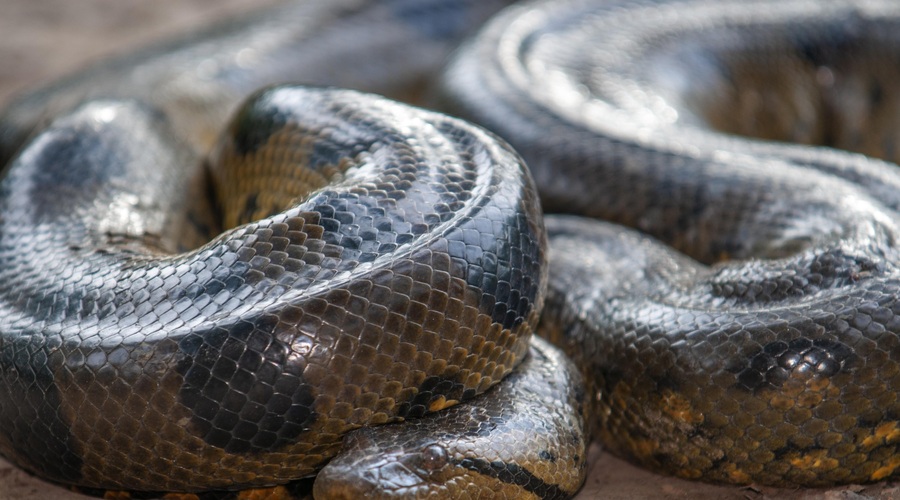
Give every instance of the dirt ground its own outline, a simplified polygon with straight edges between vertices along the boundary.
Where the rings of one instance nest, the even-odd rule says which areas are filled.
[[[34,85],[57,77],[110,54],[124,53],[131,49],[170,35],[183,32],[216,19],[241,13],[261,3],[248,0],[80,0],[0,0],[0,102],[0,106],[14,95]],[[738,488],[713,486],[649,474],[601,451],[595,445],[590,476],[578,498],[610,498],[614,499],[661,498],[754,499],[795,499],[816,498],[839,499],[875,499],[900,498],[900,486],[891,484],[828,490],[777,490],[769,488]],[[86,497],[32,477],[0,458],[0,500],[23,499],[33,500],[82,499]]]

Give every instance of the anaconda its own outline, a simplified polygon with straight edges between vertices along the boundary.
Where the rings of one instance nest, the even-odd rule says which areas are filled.
[[[811,485],[890,479],[896,470],[897,352],[894,313],[897,288],[894,246],[897,177],[890,164],[829,149],[776,145],[730,135],[736,133],[859,150],[891,159],[890,100],[884,97],[890,78],[892,8],[879,2],[645,3],[583,1],[525,5],[502,14],[460,52],[444,79],[440,108],[482,124],[511,143],[532,168],[545,210],[585,214],[636,227],[688,255],[677,253],[644,236],[579,218],[547,217],[551,242],[550,287],[541,330],[575,359],[598,402],[599,434],[606,447],[652,469],[718,482]],[[58,257],[59,293],[13,291],[16,326],[100,315],[127,303],[125,287],[86,280],[117,262],[138,262],[195,247],[212,232],[237,226],[217,242],[269,222],[294,197],[341,189],[360,177],[369,194],[369,159],[385,157],[371,140],[337,153],[339,139],[300,139],[280,128],[313,129],[253,101],[238,117],[215,157],[227,167],[207,172],[218,191],[213,203],[226,209],[219,218],[209,218],[194,196],[209,184],[188,174],[160,183],[190,188],[177,199],[189,209],[173,219],[147,201],[154,197],[122,190],[123,180],[97,203],[116,217],[98,224],[70,223],[78,243],[61,243],[77,255],[99,254],[79,265]],[[294,315],[294,337],[277,334],[282,317],[238,331],[231,326],[163,354],[150,356],[138,329],[136,350],[116,349],[117,335],[66,345],[31,334],[9,344],[12,373],[35,393],[50,394],[41,383],[94,387],[125,381],[129,365],[173,373],[178,405],[190,407],[178,420],[223,456],[261,452],[242,418],[259,391],[241,369],[304,353],[297,339],[328,334],[349,313],[331,310],[312,326]],[[349,484],[331,481],[360,455],[338,458],[324,472],[319,494],[357,496],[352,487],[375,488],[367,494],[428,494],[409,477],[430,478],[469,494],[569,496],[581,481],[584,463],[581,410],[592,410],[592,397],[565,391],[548,408],[569,408],[543,425],[565,423],[575,433],[557,443],[529,442],[524,463],[469,456],[451,444],[391,425],[357,431],[346,440],[348,450],[408,436],[414,453],[389,461]],[[406,418],[467,398],[512,370],[542,300],[537,284],[516,324],[514,355],[471,390],[462,388],[457,370],[413,384],[396,415]],[[365,268],[366,235],[385,246],[357,220],[371,216],[347,205],[322,211],[319,204],[301,219],[327,220],[321,254],[337,266],[346,251]],[[530,214],[525,232],[507,231],[495,240],[462,236],[469,264],[459,279],[506,298],[521,292],[494,285],[481,268],[496,264],[486,246],[532,241],[533,268],[540,259],[540,217]],[[142,116],[136,123],[156,123],[155,111],[101,99],[77,110],[31,142],[31,149],[78,128],[115,128],[122,116]],[[190,145],[152,162],[160,164],[198,157],[209,145],[209,133],[194,133],[199,114],[165,92],[151,92],[150,106],[161,110]],[[211,274],[212,281],[194,288],[209,313],[228,303],[228,276]],[[33,201],[60,198],[55,186],[93,184],[92,177],[77,174],[33,181]],[[329,380],[321,394],[294,392],[290,409],[327,405],[351,387]],[[61,480],[104,487],[202,489],[197,477],[182,476],[181,483]],[[52,89],[9,113],[16,132],[61,91]],[[109,389],[96,390],[92,422],[102,422],[119,411]],[[282,148],[314,167],[298,179],[281,173]],[[99,464],[116,452],[114,468],[129,456],[98,437],[89,446]],[[487,406],[473,403],[438,412],[421,422],[449,420]],[[82,412],[63,406],[48,436],[67,430]],[[537,342],[532,358],[571,367],[550,348]],[[521,389],[514,374],[490,393],[502,400]],[[93,97],[148,97],[116,84]],[[148,295],[128,298],[160,305],[160,284],[141,285]],[[40,208],[36,221],[69,220],[68,211]],[[54,369],[23,379],[17,377],[34,360]],[[435,183],[464,194],[471,184],[451,177]],[[129,164],[129,155],[118,152],[86,160]],[[48,156],[69,165],[81,161],[74,149]],[[360,111],[344,113],[355,123],[382,122]],[[238,93],[228,94],[216,123],[234,107]],[[175,456],[180,448],[153,443],[153,453]],[[279,355],[255,350],[251,339],[284,351]],[[254,178],[234,166],[253,156]],[[267,289],[283,269],[251,283]],[[40,155],[26,148],[15,162],[34,162]],[[488,436],[485,426],[462,425],[472,436]],[[331,353],[344,349],[353,363],[356,346],[339,347],[331,340]],[[270,484],[259,482],[216,483],[215,488]],[[303,415],[303,427],[319,422],[314,410]],[[273,439],[281,451],[298,436],[282,437]],[[383,103],[390,115],[417,114]],[[126,421],[138,402],[120,403]],[[39,416],[57,403],[36,400]],[[318,229],[286,244],[303,246]],[[407,311],[406,325],[429,316]],[[46,276],[49,269],[37,267],[23,277]],[[495,303],[490,320],[505,327]],[[550,463],[569,468],[568,476],[547,468]],[[320,308],[350,301],[332,296]],[[266,239],[261,253],[281,251]],[[60,331],[44,328],[60,339],[77,330]],[[417,239],[425,221],[399,247]],[[533,194],[516,206],[534,208]],[[460,335],[455,324],[440,335]],[[87,141],[86,150],[106,151]],[[365,394],[349,394],[355,405]],[[569,448],[569,456],[548,451]]]

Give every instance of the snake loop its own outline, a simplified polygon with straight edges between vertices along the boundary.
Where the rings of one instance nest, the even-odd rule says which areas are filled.
[[[896,476],[900,460],[900,321],[897,206],[900,178],[895,165],[832,149],[763,142],[731,133],[873,151],[893,159],[889,132],[858,142],[897,110],[873,101],[891,73],[878,58],[898,51],[893,36],[900,21],[896,6],[888,2],[716,2],[608,3],[575,0],[513,7],[492,20],[452,63],[444,80],[445,103],[451,110],[498,133],[523,154],[536,179],[545,209],[593,216],[632,226],[687,254],[677,253],[655,240],[597,222],[560,216],[546,218],[550,238],[551,278],[541,330],[574,357],[597,383],[599,434],[607,449],[654,470],[715,482],[791,486],[875,481]],[[833,117],[856,118],[857,135],[832,123]],[[868,108],[870,122],[858,123]]]
[[[301,1],[199,36],[96,67],[16,101],[0,120],[0,159],[12,159],[0,186],[0,454],[52,481],[101,488],[190,491],[270,486],[319,473],[313,493],[327,498],[452,496],[569,498],[584,480],[591,424],[606,448],[652,470],[721,483],[812,486],[894,479],[900,472],[900,234],[894,86],[900,9],[890,0],[633,1],[565,0],[528,2],[500,13],[454,55],[436,91],[442,108],[486,127],[355,91],[308,87],[267,87],[239,108],[243,95],[284,79],[364,89],[418,102],[425,80],[464,33],[506,2],[465,0]],[[569,355],[530,334],[535,328]],[[212,137],[233,116],[219,143]]]
[[[183,171],[162,148],[164,127],[134,104],[95,100],[60,120],[24,149],[0,187],[3,318],[0,340],[1,401],[29,401],[29,405],[2,404],[0,446],[3,454],[53,480],[94,487],[186,491],[273,485],[311,474],[339,450],[342,435],[357,427],[418,416],[480,393],[508,373],[524,353],[541,304],[544,282],[543,231],[531,182],[515,154],[480,130],[455,119],[350,91],[281,88],[260,93],[242,109],[219,149],[213,174],[235,198],[225,210],[226,223],[240,224],[198,249],[175,255],[159,251],[174,244],[163,239],[148,247],[137,236],[163,231],[167,222],[160,192],[178,184]],[[326,177],[326,186],[307,186],[304,177]],[[278,202],[299,196],[286,210]],[[259,181],[276,188],[260,192]]]

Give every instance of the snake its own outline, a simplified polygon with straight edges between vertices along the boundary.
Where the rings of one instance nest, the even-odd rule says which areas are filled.
[[[897,231],[898,187],[894,133],[895,105],[886,91],[895,80],[897,9],[891,2],[695,2],[603,3],[575,0],[511,8],[491,22],[451,65],[443,83],[447,108],[498,133],[523,155],[537,182],[545,211],[561,213],[545,219],[550,237],[550,283],[541,329],[592,375],[599,397],[598,434],[606,449],[652,470],[720,483],[823,486],[835,483],[862,483],[897,477],[899,386]],[[632,227],[629,232],[577,217],[581,214]]]
[[[298,2],[83,71],[13,102],[0,119],[0,157],[8,162],[0,194],[0,454],[52,482],[109,490],[196,492],[264,488],[315,475],[314,496],[570,498],[584,481],[589,440],[652,471],[718,483],[816,487],[894,479],[900,462],[897,230],[898,188],[892,133],[893,36],[900,12],[890,1],[536,1],[505,8],[443,62],[459,41],[505,2],[451,1],[346,2]],[[434,111],[395,102],[372,92],[441,110]]]

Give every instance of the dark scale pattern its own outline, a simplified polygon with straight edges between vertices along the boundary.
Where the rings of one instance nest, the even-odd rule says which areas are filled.
[[[207,443],[231,453],[275,451],[293,442],[303,431],[314,423],[318,417],[311,408],[314,398],[309,387],[303,384],[302,366],[288,363],[291,349],[273,335],[275,322],[266,323],[263,318],[256,324],[245,321],[231,328],[216,330],[203,335],[190,334],[180,342],[180,347],[187,355],[180,364],[184,382],[178,398],[193,414],[191,422],[195,432]],[[305,339],[312,344],[315,339]]]
[[[543,499],[570,498],[580,486],[586,473],[586,456],[588,441],[587,408],[578,393],[582,383],[577,367],[559,351],[540,339],[534,338],[528,357],[512,374],[479,398],[421,419],[354,431],[348,438],[340,455],[323,469],[317,478],[314,492],[317,498],[349,499],[368,498],[484,498],[513,499],[534,497]]]
[[[589,219],[549,217],[551,265],[547,306],[542,314],[542,332],[567,350],[597,382],[599,434],[606,448],[654,470],[710,481],[790,486],[866,482],[898,477],[900,468],[900,270],[897,250],[900,179],[896,162],[898,101],[884,91],[897,81],[899,9],[895,2],[723,1],[614,2],[569,0],[537,2],[503,11],[457,53],[444,74],[441,100],[446,109],[495,131],[522,154],[535,177],[545,209],[603,218],[641,230],[657,240]],[[838,147],[874,157],[807,145]]]
[[[485,391],[510,372],[522,358],[543,300],[545,238],[533,186],[516,154],[482,130],[448,117],[356,92],[288,87],[265,90],[248,102],[218,146],[208,170],[227,231],[203,247],[178,255],[159,251],[178,246],[158,236],[172,219],[160,193],[180,180],[179,153],[163,147],[174,142],[158,116],[130,103],[98,100],[57,121],[23,150],[1,186],[0,277],[0,453],[53,480],[100,488],[195,491],[273,485],[312,474],[337,452],[344,434],[358,427],[425,415]],[[54,170],[82,180],[76,193],[46,173]],[[65,194],[65,210],[53,204]]]
[[[892,477],[896,451],[897,385],[900,374],[893,356],[900,344],[889,328],[895,328],[900,307],[895,297],[900,284],[891,274],[871,277],[865,282],[825,289],[810,295],[762,301],[754,299],[737,308],[733,302],[699,294],[716,274],[646,237],[613,226],[574,217],[550,217],[547,222],[551,238],[551,284],[540,331],[564,347],[595,376],[598,391],[600,436],[609,449],[651,468],[693,478],[737,483],[806,484],[871,481]],[[592,258],[588,266],[574,251],[587,243]],[[822,302],[840,304],[836,312],[822,311]]]
[[[780,389],[791,376],[830,377],[842,371],[850,371],[852,367],[854,351],[839,341],[817,339],[813,340],[807,337],[801,337],[788,342],[776,341],[763,346],[761,351],[749,358],[749,363],[743,367],[736,367],[731,370],[737,372],[738,386],[754,392],[764,388]]]
[[[0,189],[0,453],[51,480],[106,488],[195,490],[270,485],[313,473],[337,452],[348,432],[346,455],[334,460],[316,486],[321,496],[399,494],[459,496],[568,497],[583,480],[586,412],[595,410],[606,447],[654,469],[711,481],[796,485],[870,481],[897,477],[900,435],[897,242],[898,176],[885,163],[840,152],[739,139],[721,133],[842,148],[896,161],[897,104],[889,91],[895,83],[897,6],[889,2],[737,2],[546,2],[508,11],[459,54],[445,81],[447,106],[508,138],[526,156],[540,185],[543,207],[608,218],[641,229],[694,258],[690,259],[642,236],[587,221],[552,217],[554,268],[543,332],[564,347],[588,376],[586,389],[560,355],[535,339],[530,360],[492,391],[522,356],[541,305],[546,275],[538,200],[515,154],[481,130],[447,118],[349,92],[293,89],[263,91],[239,112],[202,175],[176,166],[197,164],[246,92],[283,80],[366,88],[416,100],[423,82],[470,24],[502,5],[501,1],[311,0],[281,7],[199,36],[98,66],[19,100],[0,119],[0,158],[11,158],[43,116],[64,116],[20,150]],[[431,414],[486,390],[488,399]],[[364,427],[408,418],[403,426]]]

